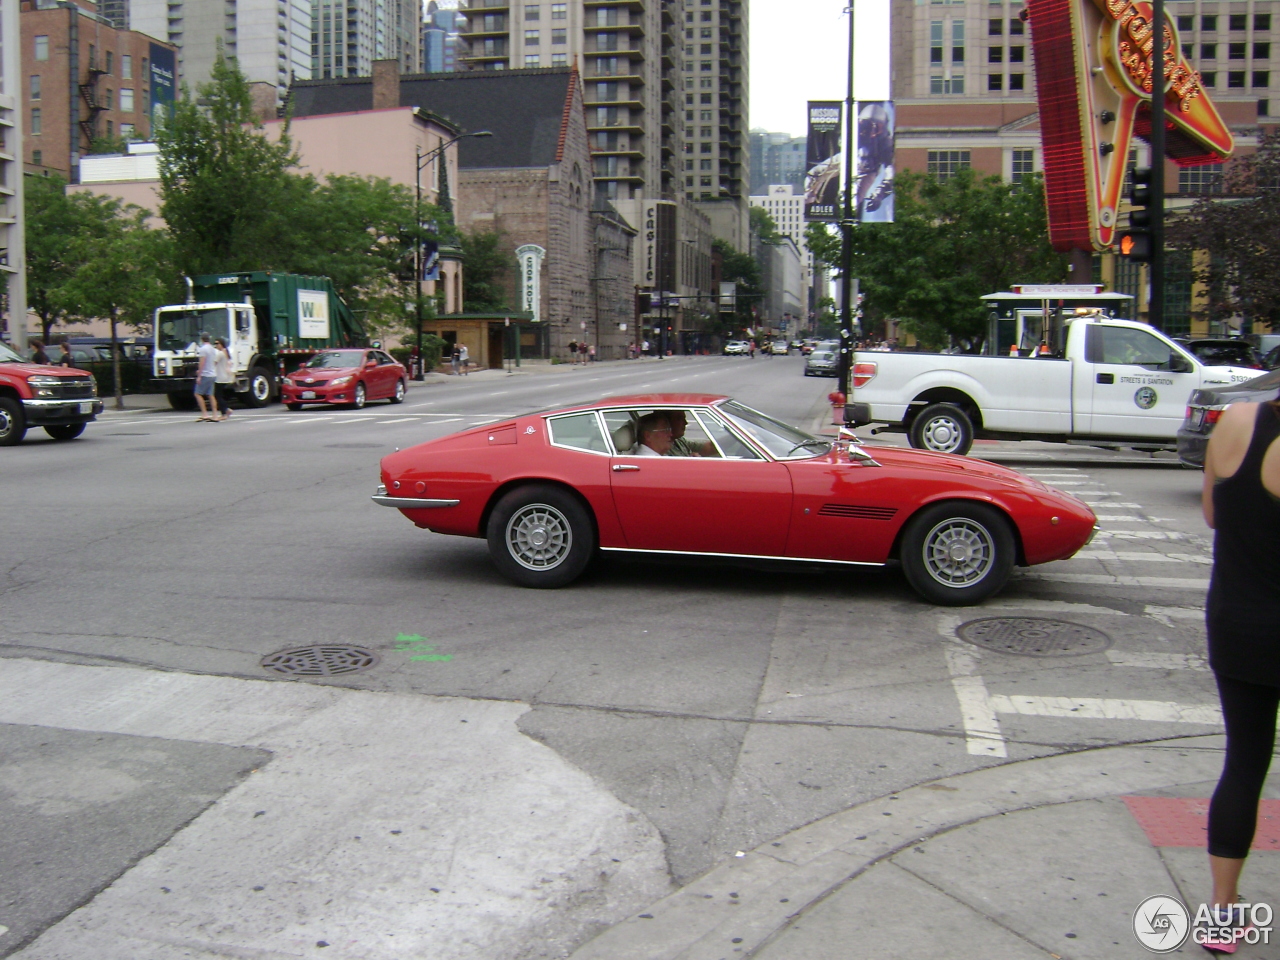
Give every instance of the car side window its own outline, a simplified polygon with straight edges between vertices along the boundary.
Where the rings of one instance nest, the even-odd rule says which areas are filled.
[[[598,419],[594,411],[553,418],[548,421],[552,442],[558,445],[581,450],[606,454],[610,452]]]
[[[391,356],[383,352],[378,352],[376,356],[380,365],[388,365],[394,363],[395,361]]]
[[[757,460],[761,457],[750,447],[740,439],[725,425],[715,417],[698,411],[695,415],[708,434],[714,441],[725,459]]]
[[[1103,331],[1101,363],[1135,365],[1159,369],[1170,369],[1171,350],[1168,345],[1156,337],[1142,330],[1118,327],[1104,327]]]

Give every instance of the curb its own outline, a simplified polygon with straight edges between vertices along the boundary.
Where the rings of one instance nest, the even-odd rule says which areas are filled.
[[[1214,780],[1221,771],[1222,736],[1204,735],[1146,744],[1106,747],[1008,763],[930,782],[839,812],[733,858],[641,912],[619,923],[572,953],[571,960],[721,960],[728,951],[748,957],[810,910],[878,862],[926,839],[996,816],[1022,810]]]

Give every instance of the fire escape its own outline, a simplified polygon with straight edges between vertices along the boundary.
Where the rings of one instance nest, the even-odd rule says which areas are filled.
[[[85,138],[87,147],[91,147],[93,142],[97,137],[97,117],[110,107],[100,102],[98,94],[98,79],[107,72],[100,67],[96,56],[90,58],[87,73],[88,78],[86,82],[79,84],[79,92],[86,105],[86,116],[79,120],[79,125]]]

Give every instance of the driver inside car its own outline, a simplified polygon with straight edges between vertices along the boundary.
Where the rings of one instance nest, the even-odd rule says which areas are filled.
[[[700,443],[693,442],[685,437],[687,425],[687,413],[682,410],[673,410],[668,412],[668,417],[671,428],[671,442],[669,448],[663,455],[677,457],[704,457],[717,455],[714,444],[710,439]]]

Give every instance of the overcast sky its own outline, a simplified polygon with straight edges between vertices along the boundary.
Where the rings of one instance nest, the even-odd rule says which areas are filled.
[[[848,33],[845,0],[749,0],[750,70],[750,127],[804,136],[806,100],[843,100],[846,91]],[[889,0],[857,0],[855,67],[855,95],[856,99],[889,99]]]

